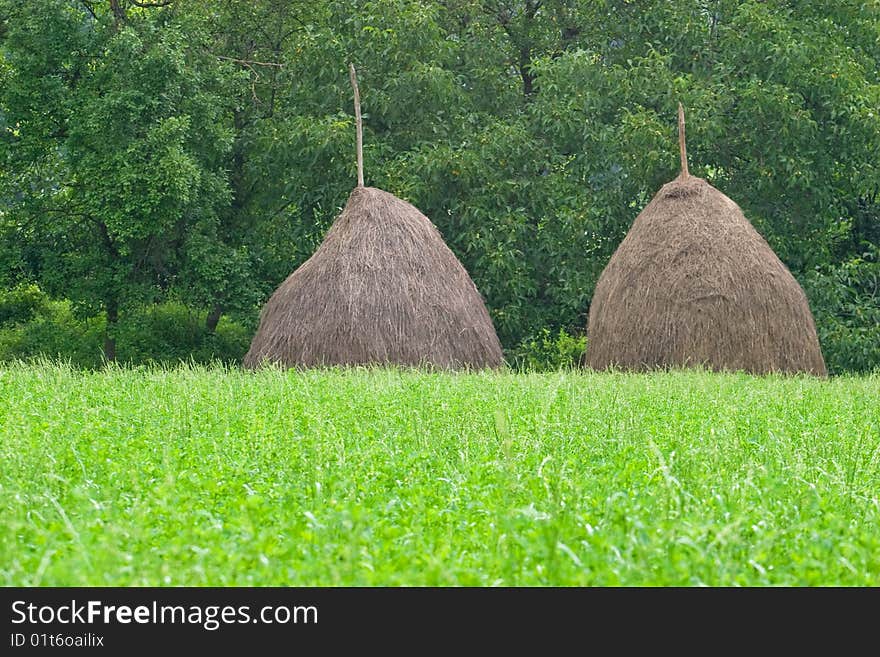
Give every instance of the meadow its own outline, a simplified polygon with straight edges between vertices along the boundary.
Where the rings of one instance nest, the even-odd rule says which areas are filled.
[[[437,373],[389,369],[247,372],[221,366],[117,367],[82,372],[60,364],[10,364],[0,367],[0,584],[8,586],[147,585],[439,586],[875,586],[880,584],[880,375],[811,378],[677,371],[644,375],[565,370],[553,373]]]

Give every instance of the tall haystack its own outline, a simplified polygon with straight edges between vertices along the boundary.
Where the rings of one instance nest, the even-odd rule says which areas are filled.
[[[357,124],[358,185],[315,253],[280,285],[262,310],[260,323],[243,364],[252,369],[264,363],[275,363],[288,367],[314,367],[338,365],[383,364],[410,366],[425,365],[451,369],[497,367],[504,363],[501,347],[480,292],[430,220],[412,205],[380,189],[364,187],[360,106],[354,67],[350,68]]]
[[[688,175],[683,110],[679,104],[679,128],[682,171],[678,178],[663,186],[637,218],[600,276],[589,311],[586,365],[595,369],[614,367],[631,370],[694,366],[759,374],[774,372],[827,374],[812,315],[802,288],[744,215],[736,203],[702,179]]]

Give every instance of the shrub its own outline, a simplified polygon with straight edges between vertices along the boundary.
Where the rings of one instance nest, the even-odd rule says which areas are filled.
[[[213,361],[240,362],[249,345],[251,333],[239,324],[223,317],[214,333],[207,332],[204,325],[204,314],[174,302],[147,307],[140,311],[129,315],[121,322],[117,332],[117,356],[119,361],[135,364],[154,363],[176,363],[180,361],[207,363]]]
[[[10,323],[0,328],[0,361],[18,359],[25,360],[44,357],[65,361],[76,367],[85,368],[96,368],[102,364],[102,344],[103,320],[95,319],[83,321],[75,317],[68,301],[53,301],[46,299],[44,304],[40,306],[28,320]]]
[[[123,315],[117,329],[117,358],[120,363],[136,365],[154,363],[171,364],[183,361],[202,363],[221,361],[229,363],[240,362],[249,345],[250,331],[236,322],[223,318],[213,334],[204,329],[204,315],[178,304],[166,303],[148,307]],[[94,369],[103,364],[103,339],[105,319],[101,316],[85,320],[75,317],[68,301],[51,301],[44,298],[44,302],[25,321],[26,313],[18,312],[19,322],[0,325],[0,362],[16,359],[28,360],[43,357],[61,360],[79,368]]]
[[[865,372],[880,368],[880,247],[874,247],[860,256],[838,265],[818,269],[807,276],[805,286],[817,324],[817,329],[829,373],[856,372]]]
[[[549,329],[543,328],[537,334],[525,340],[508,354],[508,360],[514,368],[529,371],[549,371],[578,366],[586,348],[587,336],[571,335],[561,328],[555,335]]]
[[[20,285],[10,289],[0,290],[0,326],[26,322],[32,319],[39,313],[45,313],[48,309],[49,300],[39,287],[35,285]]]

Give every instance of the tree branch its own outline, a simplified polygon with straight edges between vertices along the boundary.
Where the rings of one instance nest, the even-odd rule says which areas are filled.
[[[526,6],[526,15],[529,20],[534,19],[534,18],[541,7],[543,3],[542,0],[537,0],[539,1],[533,3],[527,1]]]
[[[85,0],[79,0],[83,6],[88,12],[94,20],[99,20],[94,10],[89,1]]]
[[[97,220],[97,226],[100,232],[102,240],[109,254],[115,259],[119,259],[119,252],[109,232],[107,225],[101,220]]]
[[[167,6],[173,4],[175,0],[155,0],[151,2],[147,2],[143,0],[130,0],[131,3],[137,7],[146,8],[162,7]]]
[[[219,59],[231,61],[250,67],[255,66],[262,66],[283,68],[283,64],[274,62],[265,62],[253,60],[247,60],[221,55],[214,55]]]
[[[117,29],[119,28],[120,24],[126,20],[126,16],[124,7],[120,4],[120,0],[109,0],[111,10],[113,14],[114,18],[114,24]]]

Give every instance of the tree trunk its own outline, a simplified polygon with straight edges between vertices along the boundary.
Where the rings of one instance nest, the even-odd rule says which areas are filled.
[[[520,49],[518,66],[523,85],[523,94],[526,100],[530,99],[534,91],[534,77],[531,71],[532,58],[531,57],[531,50],[529,46],[524,46]]]
[[[106,311],[106,322],[104,346],[104,357],[107,363],[116,361],[116,343],[115,334],[118,321],[118,303],[114,298],[106,301],[105,305]]]
[[[219,305],[215,305],[208,314],[206,320],[205,327],[208,332],[213,334],[216,330],[217,326],[222,315],[222,309]]]
[[[120,4],[120,0],[109,0],[110,7],[114,18],[114,29],[118,30],[119,26],[125,21],[126,17],[125,8]]]

